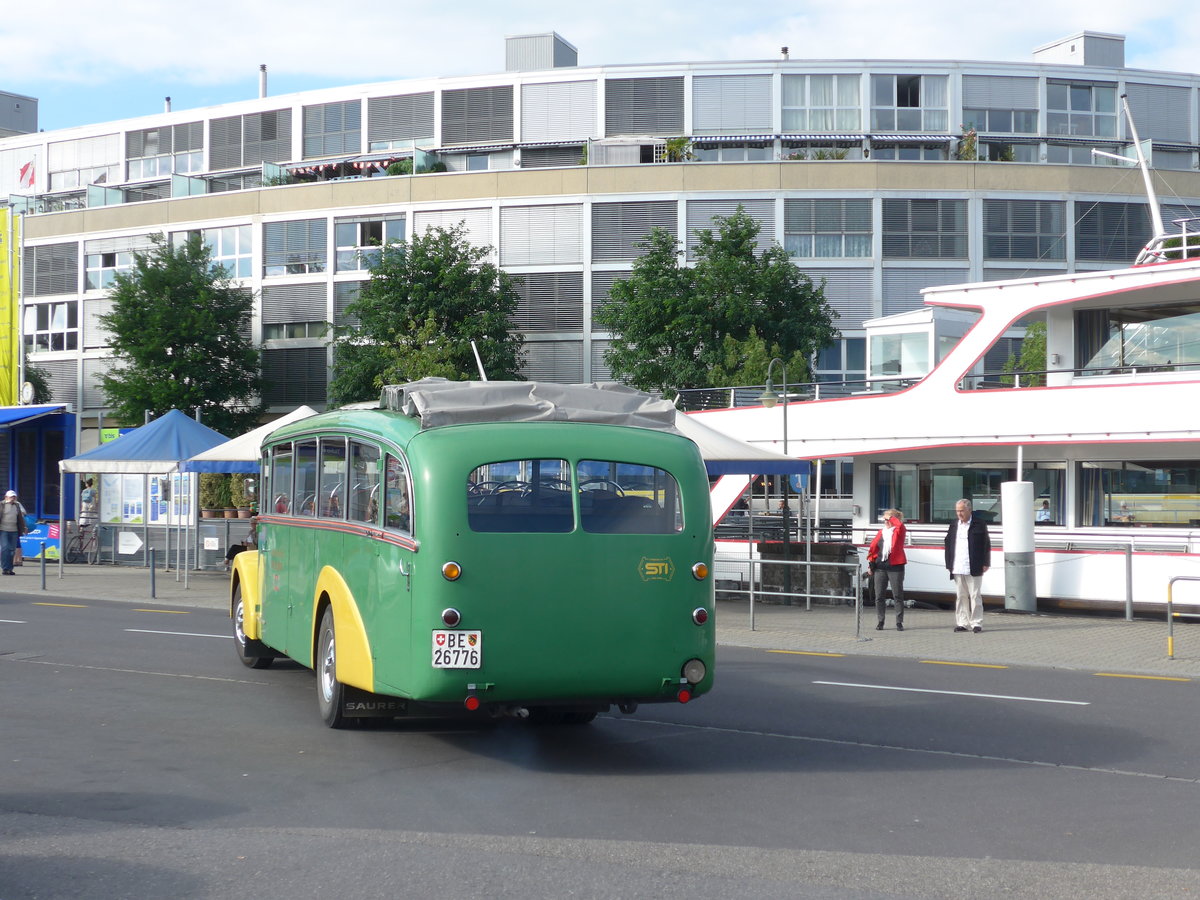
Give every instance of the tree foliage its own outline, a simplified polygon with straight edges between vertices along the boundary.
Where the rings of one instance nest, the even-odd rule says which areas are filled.
[[[470,380],[479,377],[471,342],[475,340],[488,378],[496,380],[520,379],[522,335],[510,331],[518,300],[511,277],[486,260],[491,248],[477,247],[468,242],[463,224],[450,229],[433,228],[407,242],[392,242],[383,246],[357,299],[347,306],[347,313],[358,318],[360,326],[340,333],[334,347],[334,369],[330,387],[331,401],[345,403],[376,398],[383,384],[409,381],[436,374],[454,380]]]
[[[646,253],[635,261],[630,279],[613,284],[610,302],[597,311],[596,322],[613,335],[606,359],[615,375],[640,388],[668,393],[682,389],[762,382],[749,377],[761,368],[761,357],[779,356],[787,362],[789,381],[794,383],[809,378],[808,358],[839,336],[832,322],[836,315],[824,298],[823,287],[798,270],[778,244],[758,253],[757,242],[760,226],[740,208],[733,216],[715,218],[717,229],[699,231],[693,268],[681,265],[677,240],[665,230],[655,228],[642,245]]]
[[[116,418],[125,424],[141,425],[146,409],[159,416],[175,408],[190,413],[198,407],[205,425],[230,436],[255,426],[262,409],[259,355],[250,337],[253,294],[235,286],[224,268],[213,265],[210,250],[196,234],[177,246],[157,237],[150,252],[135,253],[131,271],[117,275],[109,295],[113,309],[99,319],[110,334],[110,343],[117,365],[101,379],[102,388]]]
[[[1002,378],[1002,382],[1011,385],[1014,381],[1013,375],[1019,373],[1021,386],[1044,386],[1046,382],[1045,375],[1047,364],[1046,344],[1047,334],[1045,322],[1032,322],[1026,328],[1026,332],[1020,346],[1019,356],[1010,355],[1002,371],[1009,374]]]

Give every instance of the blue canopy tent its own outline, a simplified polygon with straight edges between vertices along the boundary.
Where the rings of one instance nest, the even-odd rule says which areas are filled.
[[[177,471],[180,463],[226,440],[224,435],[192,419],[178,410],[172,410],[159,418],[122,436],[116,440],[60,462],[60,479],[69,474],[93,473],[100,474],[167,475]],[[62,570],[62,555],[60,555],[60,575]]]

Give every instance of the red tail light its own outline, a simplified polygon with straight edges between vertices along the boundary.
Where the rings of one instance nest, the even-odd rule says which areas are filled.
[[[465,698],[464,703],[465,708],[469,711],[477,711],[480,707],[481,703],[479,697],[474,695],[470,695]]]
[[[677,700],[682,704],[688,703],[692,698],[692,693],[690,689],[686,688],[681,688],[677,694]]]

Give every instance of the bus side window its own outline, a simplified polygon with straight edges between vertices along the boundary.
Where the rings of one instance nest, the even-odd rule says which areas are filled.
[[[273,447],[271,459],[271,472],[269,484],[273,493],[271,511],[277,514],[287,514],[290,510],[290,493],[292,489],[293,456],[291,443]]]
[[[294,514],[311,517],[316,515],[318,484],[318,462],[317,443],[315,439],[296,444],[295,487],[291,509]]]
[[[353,521],[378,524],[379,514],[379,506],[378,502],[381,477],[380,458],[381,454],[378,448],[352,440],[350,444],[349,479],[350,490],[349,495],[348,517]]]
[[[347,470],[347,451],[345,438],[322,438],[321,443],[320,485],[318,493],[318,514],[322,517],[339,519],[343,517]]]
[[[408,489],[408,482],[403,460],[390,454],[387,456],[385,489],[385,523],[387,527],[411,532],[411,507]]]

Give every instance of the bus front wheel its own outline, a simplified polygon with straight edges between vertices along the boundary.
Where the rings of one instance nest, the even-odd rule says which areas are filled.
[[[332,608],[328,607],[324,611],[318,633],[316,662],[317,694],[318,706],[323,720],[329,728],[345,728],[353,721],[343,714],[345,689],[336,677],[336,642]]]
[[[265,669],[271,665],[273,657],[251,652],[256,649],[261,649],[260,643],[247,638],[244,629],[244,606],[240,584],[234,589],[233,602],[233,627],[235,643],[235,648],[243,665],[255,669]]]

